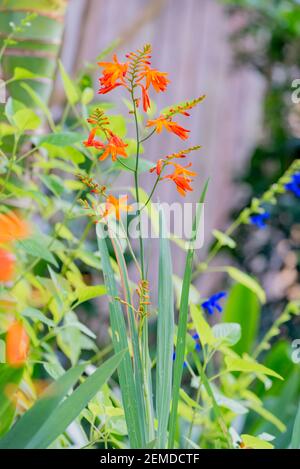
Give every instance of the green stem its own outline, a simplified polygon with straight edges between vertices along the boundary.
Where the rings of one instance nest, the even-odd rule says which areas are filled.
[[[149,134],[144,138],[139,141],[139,143],[142,143],[146,141],[155,133],[156,129],[154,128],[151,132],[150,134]]]
[[[4,192],[6,185],[6,184],[9,180],[12,172],[13,167],[16,161],[16,156],[17,148],[19,140],[19,136],[15,134],[13,149],[11,158],[9,164],[8,168],[3,184],[2,188],[0,190],[0,195]]]

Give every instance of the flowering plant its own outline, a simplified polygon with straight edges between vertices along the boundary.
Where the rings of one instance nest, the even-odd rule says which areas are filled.
[[[204,96],[172,106],[149,119],[152,93],[166,92],[169,82],[168,75],[153,68],[151,62],[151,47],[147,45],[138,51],[129,53],[121,63],[115,54],[111,62],[100,60],[101,73],[99,95],[106,95],[117,88],[127,93],[129,115],[134,125],[135,134],[132,140],[126,134],[124,117],[108,114],[103,103],[92,104],[93,90],[81,82],[74,84],[60,62],[60,70],[69,106],[57,123],[33,88],[26,83],[28,73],[19,70],[18,79],[23,80],[23,89],[32,100],[30,109],[13,96],[9,98],[4,110],[2,160],[0,234],[0,275],[1,345],[0,384],[1,402],[0,448],[94,447],[219,448],[272,448],[273,435],[247,431],[251,428],[244,416],[252,413],[271,424],[274,433],[286,432],[286,426],[274,413],[264,407],[263,392],[258,392],[256,386],[262,383],[267,389],[283,381],[281,373],[258,360],[270,346],[270,341],[279,334],[279,327],[300,313],[299,302],[291,302],[262,339],[257,337],[260,307],[267,299],[263,288],[253,277],[232,266],[211,264],[222,248],[235,249],[234,232],[240,224],[253,225],[251,229],[264,228],[271,220],[268,209],[276,204],[276,198],[288,194],[298,197],[300,163],[297,159],[285,174],[259,198],[254,198],[225,232],[214,230],[215,241],[205,260],[199,263],[195,255],[195,244],[209,182],[204,184],[194,219],[191,240],[180,248],[186,250],[186,264],[182,280],[173,275],[170,237],[163,210],[159,207],[151,221],[159,230],[159,262],[156,285],[151,285],[148,277],[143,229],[143,214],[148,214],[158,184],[174,183],[179,194],[184,197],[193,190],[193,179],[198,175],[191,167],[191,154],[201,146],[188,146],[177,153],[167,152],[154,163],[142,158],[141,152],[148,139],[167,131],[184,141],[189,138],[189,131],[178,122],[178,118],[185,119]],[[109,331],[115,355],[101,363],[112,347],[98,348],[95,335],[78,314],[82,305],[105,295],[109,309]],[[234,284],[228,291],[215,292],[208,298],[203,298],[193,283],[198,276],[223,271]],[[133,186],[126,195],[116,196],[109,175],[112,171],[119,174],[122,170],[132,174]],[[129,224],[124,224],[124,214],[135,223],[139,241],[138,250],[130,238]],[[143,177],[151,178],[154,184],[148,195],[139,187]],[[154,319],[156,324],[154,353],[150,347],[149,326]],[[299,446],[298,415],[290,444]],[[211,326],[209,317],[223,313],[222,321]],[[55,231],[46,234],[39,226],[41,220]],[[93,270],[97,272],[97,284],[88,284]],[[134,264],[136,277],[129,275],[130,260]],[[104,305],[97,304],[97,322],[102,321],[98,309]],[[93,236],[94,222],[96,226],[96,248]],[[244,421],[240,426],[235,425],[238,416]],[[122,400],[116,390],[116,381],[120,387]],[[42,121],[47,122],[47,131],[42,129]],[[86,224],[84,230],[79,222],[84,219]],[[70,430],[70,423],[81,433]],[[42,135],[34,133],[40,127]]]

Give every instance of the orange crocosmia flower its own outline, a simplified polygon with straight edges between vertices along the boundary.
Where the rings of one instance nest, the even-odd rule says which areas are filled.
[[[157,162],[157,163],[154,167],[150,169],[150,172],[153,173],[155,171],[158,176],[161,174],[163,167],[164,163],[165,163],[164,159],[159,159]]]
[[[197,176],[197,173],[189,170],[188,167],[189,169],[192,165],[192,163],[190,163],[186,166],[185,167],[179,164],[173,162],[168,164],[173,165],[175,169],[175,173],[178,175],[189,176]]]
[[[157,128],[155,129],[157,133],[161,133],[163,128],[164,128],[168,131],[175,134],[181,138],[181,139],[185,140],[188,138],[188,134],[190,131],[184,128],[177,123],[173,121],[169,118],[163,117],[165,116],[160,116],[159,118],[152,120],[148,121],[146,126],[149,127],[155,126]]]
[[[132,206],[128,205],[127,200],[128,202],[128,197],[127,195],[119,198],[117,198],[112,195],[111,195],[107,197],[106,202],[106,208],[105,215],[107,215],[113,212],[114,212],[117,220],[120,220],[120,215],[121,211],[127,212],[132,210]]]
[[[115,161],[117,160],[117,156],[119,155],[123,157],[127,157],[127,154],[125,148],[129,145],[122,142],[124,141],[112,132],[110,130],[110,137],[107,144],[104,148],[106,148],[104,152],[99,159],[99,160],[103,160],[107,158],[110,154],[112,156],[112,160]]]
[[[103,149],[104,148],[104,144],[101,142],[97,140],[95,140],[95,135],[97,130],[98,129],[94,128],[90,131],[90,133],[87,140],[82,143],[87,147],[93,147],[99,150]]]
[[[6,250],[2,249],[0,249],[0,282],[7,282],[11,280],[12,280],[14,272],[15,260],[15,259],[12,253]]]
[[[145,66],[144,72],[143,70],[140,75],[140,79],[146,78],[146,88],[149,89],[150,85],[152,85],[155,91],[158,92],[163,92],[166,90],[167,86],[170,82],[167,78],[168,73],[158,71],[158,70],[150,68],[149,66]]]
[[[146,112],[151,107],[150,100],[147,89],[143,86],[141,84],[142,92],[143,110]]]
[[[128,63],[120,63],[117,58],[116,53],[113,57],[113,62],[100,62],[97,64],[103,67],[103,75],[99,79],[101,86],[99,90],[99,94],[105,94],[118,86],[125,85],[124,78],[126,75],[128,68]]]
[[[181,194],[179,195],[185,196],[187,191],[191,191],[193,190],[190,184],[193,180],[189,177],[187,176],[195,176],[198,174],[188,169],[191,165],[191,163],[185,167],[175,163],[169,163],[171,164],[175,167],[175,171],[171,174],[163,177],[162,179],[170,179],[174,181],[176,185],[177,189],[177,191]]]
[[[15,321],[9,328],[7,332],[6,339],[6,360],[9,365],[14,366],[19,366],[23,365],[26,361],[28,355],[29,349],[29,338],[21,322]]]
[[[28,224],[23,221],[20,217],[13,212],[9,212],[4,214],[5,213],[0,214],[0,243],[7,243],[12,241],[26,238],[29,234],[29,228]]]

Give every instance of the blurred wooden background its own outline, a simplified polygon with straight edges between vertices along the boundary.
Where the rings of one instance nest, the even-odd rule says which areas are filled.
[[[192,130],[189,144],[201,144],[204,148],[193,155],[194,168],[200,173],[194,184],[195,191],[187,197],[187,201],[196,201],[206,177],[210,176],[210,186],[205,211],[205,226],[206,236],[204,251],[210,241],[209,234],[212,228],[224,228],[227,222],[229,210],[241,194],[233,182],[235,175],[246,165],[250,149],[259,136],[260,128],[260,104],[264,86],[259,76],[249,70],[236,70],[233,65],[233,52],[229,40],[230,33],[238,26],[227,15],[223,6],[215,0],[70,0],[67,14],[65,35],[61,58],[69,72],[73,73],[87,61],[91,61],[117,38],[121,41],[117,51],[121,58],[124,52],[136,49],[149,41],[153,46],[153,65],[163,71],[167,71],[171,80],[168,92],[154,97],[160,108],[206,93],[207,97],[204,103],[194,110],[190,119],[182,121],[184,126]],[[150,140],[146,147],[147,158],[154,160],[187,145],[172,135],[165,133]],[[161,184],[158,194],[161,201],[179,200],[178,194],[171,183],[166,182]],[[183,253],[177,253],[174,257],[174,266],[177,273],[183,270]],[[58,82],[54,98],[59,102],[61,94],[61,86]],[[108,98],[114,100],[119,96],[116,90]],[[151,183],[144,186],[148,190]],[[201,259],[203,250],[198,253]]]

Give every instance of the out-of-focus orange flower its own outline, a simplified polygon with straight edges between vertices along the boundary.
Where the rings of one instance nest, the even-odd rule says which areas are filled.
[[[169,118],[163,117],[165,116],[161,116],[158,118],[153,120],[149,120],[145,126],[150,127],[155,126],[155,129],[158,134],[161,133],[163,128],[164,128],[168,131],[175,134],[182,139],[185,140],[187,139],[189,135],[188,134],[190,131],[184,128],[177,123],[173,121]]]
[[[103,73],[102,78],[101,76],[99,80],[101,86],[99,90],[99,94],[105,94],[117,87],[122,85],[125,86],[124,78],[126,75],[128,68],[128,63],[120,63],[117,58],[116,53],[113,57],[113,62],[100,62],[97,64],[103,68]]]
[[[93,128],[90,132],[90,133],[87,140],[82,143],[87,147],[93,147],[99,150],[101,150],[104,148],[104,144],[101,142],[97,140],[95,140],[95,133],[96,135],[97,128]]]
[[[114,197],[113,195],[109,195],[106,200],[106,208],[105,215],[107,215],[113,212],[114,212],[117,220],[120,220],[120,215],[121,211],[127,212],[132,210],[132,206],[128,205],[128,197],[127,195],[119,198]]]
[[[13,212],[9,212],[4,214],[5,213],[0,214],[0,243],[9,243],[13,241],[26,238],[29,234],[29,227],[17,214]]]
[[[30,343],[29,338],[21,322],[15,321],[9,328],[7,332],[6,339],[6,361],[9,365],[14,366],[22,366],[26,362],[29,350],[29,345]]]
[[[0,282],[6,282],[11,281],[14,273],[15,259],[15,258],[12,253],[4,249],[0,249]]]
[[[147,111],[150,107],[151,106],[150,101],[149,95],[147,89],[143,86],[141,85],[142,90],[142,94],[143,108],[146,113]]]
[[[150,68],[147,64],[144,69],[141,73],[140,73],[138,82],[139,81],[145,78],[146,80],[146,89],[149,89],[150,85],[152,85],[155,91],[158,92],[163,92],[166,90],[167,86],[170,82],[167,78],[168,73],[158,71],[158,70]]]
[[[117,156],[119,155],[123,157],[127,157],[127,154],[125,148],[129,145],[124,143],[123,140],[113,133],[114,132],[109,131],[110,137],[106,146],[105,145],[105,150],[99,159],[102,160],[106,159],[111,154],[113,162],[117,160]]]
[[[188,169],[191,165],[191,163],[185,167],[175,163],[169,163],[173,165],[175,169],[173,173],[169,175],[164,176],[162,179],[169,179],[173,181],[176,185],[177,191],[178,191],[180,195],[185,196],[187,191],[191,191],[193,190],[190,184],[193,180],[188,176],[195,176],[198,174]]]
[[[159,159],[157,162],[157,163],[154,167],[150,169],[150,172],[153,173],[155,171],[158,176],[161,174],[165,160],[163,159]]]

